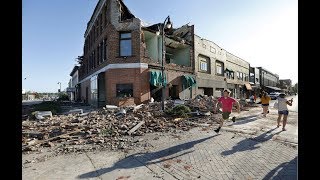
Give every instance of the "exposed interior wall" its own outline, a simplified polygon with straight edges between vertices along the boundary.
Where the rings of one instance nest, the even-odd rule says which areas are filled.
[[[170,53],[173,54],[172,58],[174,59],[170,62],[172,63],[186,66],[191,66],[190,57],[190,47],[185,47],[187,48],[183,48],[171,49]]]
[[[161,41],[161,37],[160,37],[153,33],[146,31],[144,31],[145,36],[145,40],[147,52],[147,56],[151,58],[151,60],[157,62],[161,62],[161,58],[162,56],[161,52],[162,50]]]
[[[170,61],[166,61],[166,63],[171,63],[180,65],[184,66],[188,66],[191,67],[191,63],[190,54],[191,48],[190,46],[173,40],[168,38],[165,38],[166,50],[166,59],[170,59]],[[162,58],[162,36],[158,36],[154,33],[147,31],[143,31],[147,52],[146,56],[147,55],[152,61],[161,63]]]

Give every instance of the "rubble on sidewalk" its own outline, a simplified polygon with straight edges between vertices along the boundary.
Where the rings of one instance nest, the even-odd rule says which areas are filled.
[[[154,103],[144,104],[133,107],[124,107],[120,108],[116,106],[107,105],[105,108],[87,113],[81,113],[82,111],[76,111],[77,113],[60,114],[45,118],[40,121],[27,120],[22,122],[22,148],[23,152],[28,151],[35,151],[40,150],[45,147],[52,148],[52,151],[59,153],[89,151],[97,149],[128,149],[133,148],[138,145],[140,141],[133,139],[137,136],[141,136],[146,133],[159,132],[169,132],[177,130],[181,130],[186,131],[193,127],[199,126],[195,123],[190,123],[190,121],[195,121],[203,123],[210,121],[211,123],[214,118],[207,113],[199,119],[191,119],[187,117],[178,117],[167,114],[161,110],[161,102],[152,102]],[[174,101],[168,100],[166,103],[166,108],[171,109],[174,107]]]

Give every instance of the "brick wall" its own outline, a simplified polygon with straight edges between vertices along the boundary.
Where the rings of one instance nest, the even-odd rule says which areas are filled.
[[[112,69],[108,70],[105,74],[106,85],[107,97],[107,103],[110,104],[117,104],[118,102],[117,98],[116,97],[116,84],[125,84],[132,83],[133,85],[133,93],[134,103],[137,104],[143,103],[149,100],[150,98],[149,74],[147,69],[144,69],[137,68],[133,69]]]
[[[140,36],[141,24],[140,19],[136,18],[129,20],[123,21],[119,21],[120,18],[119,3],[117,0],[106,1],[106,5],[99,14],[107,14],[107,22],[102,15],[102,21],[103,29],[101,33],[93,40],[93,27],[88,33],[91,37],[90,36],[91,42],[90,49],[87,49],[84,55],[84,61],[83,59],[84,64],[88,64],[89,60],[89,56],[91,55],[93,51],[97,50],[99,44],[103,42],[104,39],[106,39],[107,49],[107,60],[101,63],[97,63],[94,69],[89,70],[89,72],[85,73],[81,72],[79,76],[79,81],[90,75],[109,64],[120,63],[140,63]],[[120,51],[119,53],[120,45],[119,40],[120,36],[120,32],[131,32],[132,48],[132,56],[124,57],[120,57]],[[88,41],[89,37],[87,35],[86,41]],[[92,22],[95,24],[97,22]]]

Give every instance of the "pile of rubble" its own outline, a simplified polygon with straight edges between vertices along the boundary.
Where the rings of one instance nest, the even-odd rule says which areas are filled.
[[[217,104],[217,99],[212,96],[210,96],[204,95],[206,96],[197,95],[195,98],[190,100],[186,101],[185,105],[189,106],[191,110],[196,111],[196,110],[203,111],[209,111],[213,112],[215,107],[216,102]]]
[[[121,108],[116,106],[108,105],[102,109],[85,113],[80,109],[71,110],[67,113],[59,115],[52,115],[51,111],[34,112],[35,116],[35,120],[22,120],[22,147],[23,151],[33,151],[40,150],[44,147],[48,147],[54,151],[59,153],[63,153],[73,151],[82,151],[98,149],[129,149],[139,144],[136,136],[142,136],[146,133],[159,132],[169,132],[179,130],[186,131],[193,127],[197,126],[201,123],[212,123],[218,120],[220,114],[213,114],[217,99],[211,96],[203,96],[199,95],[195,98],[190,100],[170,100],[166,101],[166,108],[170,109],[179,104],[183,104],[191,109],[191,112],[187,118],[171,116],[161,110],[161,103],[157,102],[135,106]],[[241,102],[241,110],[245,110],[246,103]]]
[[[136,145],[134,144],[138,141],[131,137],[144,135],[145,133],[160,132],[167,132],[175,130],[187,130],[198,125],[194,123],[189,123],[194,119],[188,118],[178,118],[170,116],[161,111],[161,103],[156,102],[145,105],[143,104],[138,106],[122,108],[108,105],[102,109],[88,113],[84,113],[81,111],[70,111],[70,113],[61,115],[48,115],[48,117],[42,115],[40,119],[23,121],[22,124],[22,145],[23,151],[33,151],[41,149],[43,147],[50,147],[55,151],[62,153],[73,151],[84,151],[90,149],[104,148],[113,149],[127,149]],[[166,107],[171,108],[174,106],[174,101],[166,101]]]

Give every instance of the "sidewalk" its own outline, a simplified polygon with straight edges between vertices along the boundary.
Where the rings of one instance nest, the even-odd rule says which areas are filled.
[[[75,154],[66,155],[55,157],[43,162],[26,164],[23,170],[23,179],[103,179],[107,180],[112,179],[128,179],[132,180],[139,179],[143,180],[162,179],[218,179],[291,179],[297,179],[297,149],[283,144],[273,140],[274,136],[284,133],[277,129],[264,128],[263,133],[257,135],[253,138],[248,138],[238,133],[227,132],[225,127],[221,129],[221,134],[218,135],[214,132],[212,127],[199,127],[186,132],[178,132],[173,134],[157,133],[147,134],[140,143],[144,144],[143,148],[139,148],[132,151],[127,154],[123,152],[102,152]],[[24,155],[23,158],[25,160],[31,157]]]

